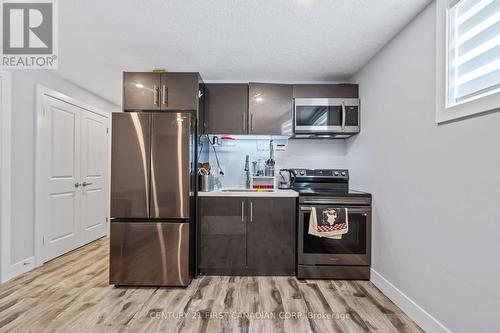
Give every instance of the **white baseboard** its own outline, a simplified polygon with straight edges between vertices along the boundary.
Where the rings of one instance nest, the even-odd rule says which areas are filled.
[[[9,266],[7,271],[2,274],[2,283],[7,281],[19,275],[29,271],[35,268],[36,267],[35,262],[35,257],[30,257]]]
[[[426,332],[435,333],[450,333],[452,332],[431,315],[385,278],[373,269],[371,269],[371,282],[378,288],[413,320]]]

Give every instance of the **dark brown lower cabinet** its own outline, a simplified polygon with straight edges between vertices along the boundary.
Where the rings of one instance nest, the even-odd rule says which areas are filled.
[[[200,235],[198,257],[198,266],[200,274],[216,275],[216,274],[227,275],[233,275],[243,274],[246,267],[246,217],[244,213],[245,210],[246,198],[232,197],[203,197],[199,199]]]
[[[199,197],[199,230],[198,273],[203,275],[295,275],[296,213],[296,198],[281,198],[209,197]]]
[[[295,219],[296,207],[295,198],[249,198],[250,219],[247,223],[247,268],[250,275],[294,275],[295,271],[295,236],[296,228]]]

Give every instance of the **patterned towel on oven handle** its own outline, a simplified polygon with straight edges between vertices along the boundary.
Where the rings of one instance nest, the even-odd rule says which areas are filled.
[[[315,206],[313,207],[311,213],[309,224],[309,228],[308,233],[315,236],[324,237],[335,239],[341,239],[342,235],[348,233],[348,212],[346,208],[329,208],[321,209],[319,214],[321,218],[318,218]]]

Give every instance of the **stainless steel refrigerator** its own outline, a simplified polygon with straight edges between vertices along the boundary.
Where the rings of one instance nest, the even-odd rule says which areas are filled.
[[[112,114],[111,214],[110,247],[110,284],[121,285],[166,286],[188,286],[191,280],[192,237],[195,217],[194,200],[195,189],[196,119],[191,112],[125,112]]]

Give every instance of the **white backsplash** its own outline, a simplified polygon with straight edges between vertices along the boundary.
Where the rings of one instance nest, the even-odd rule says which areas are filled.
[[[284,139],[274,139],[275,144],[286,143],[286,151],[275,151],[275,156],[276,164],[275,168],[277,176],[279,169],[285,168],[346,168],[346,148],[344,140]],[[216,147],[218,158],[225,175],[219,178],[224,188],[241,188],[245,186],[245,175],[244,168],[246,155],[250,155],[250,169],[252,170],[252,162],[262,158],[263,162],[269,158],[269,148],[262,152],[258,147],[269,147],[269,138],[264,137],[259,139],[253,138],[250,139],[238,137],[231,146],[220,146]],[[215,174],[218,174],[216,158],[212,147],[208,145],[208,141],[202,140],[205,142],[200,161],[206,160],[208,147],[209,149],[208,154],[211,167]],[[259,140],[263,143],[258,144]]]

